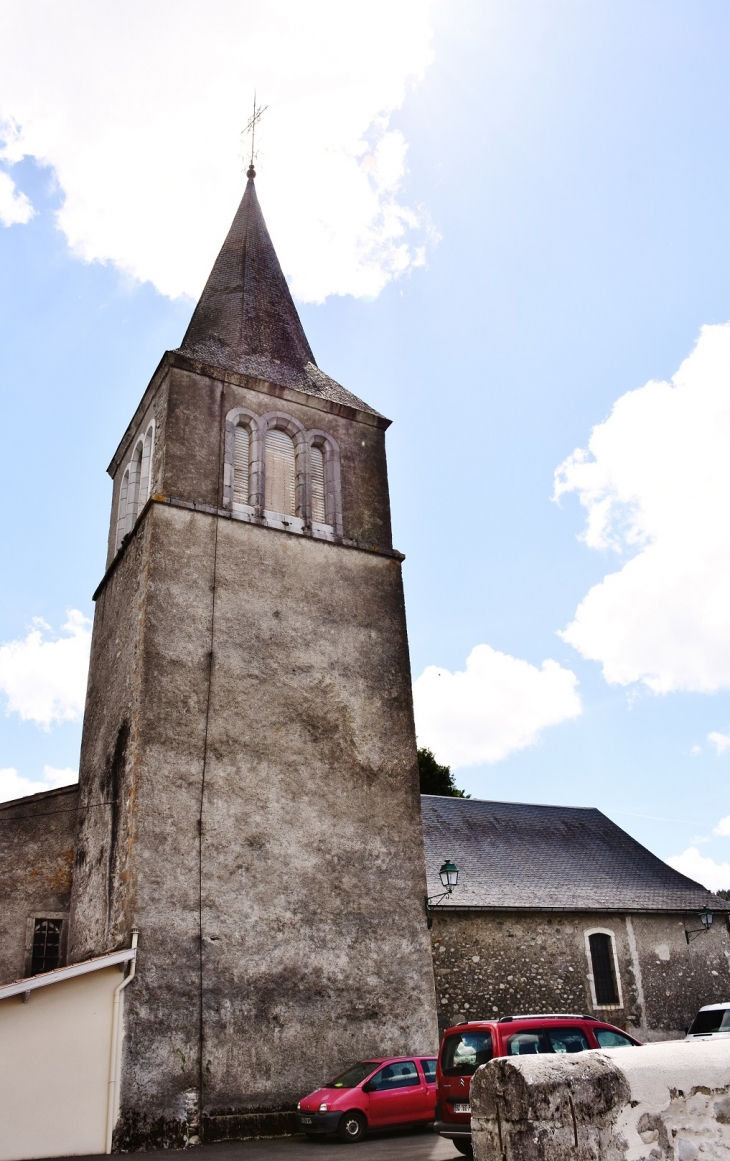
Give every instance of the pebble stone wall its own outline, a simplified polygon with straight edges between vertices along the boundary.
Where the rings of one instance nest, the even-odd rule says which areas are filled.
[[[685,928],[699,927],[696,917],[659,914],[630,916],[595,913],[494,912],[434,913],[431,933],[440,1031],[462,1021],[541,1012],[586,1013],[628,1030],[642,1040],[681,1038],[699,1006],[730,998],[730,935],[724,922],[717,922],[711,932],[686,943]],[[593,1004],[585,933],[598,928],[614,932],[622,1005],[598,1007]]]

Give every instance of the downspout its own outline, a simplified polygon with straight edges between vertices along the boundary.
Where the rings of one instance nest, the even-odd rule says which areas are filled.
[[[120,1071],[118,1067],[121,997],[123,991],[135,977],[136,967],[136,951],[139,933],[138,929],[133,929],[131,947],[135,951],[135,955],[130,962],[130,969],[128,973],[114,991],[113,1004],[111,1047],[107,1111],[105,1154],[110,1154],[112,1150],[112,1142],[116,1109],[119,1091]]]

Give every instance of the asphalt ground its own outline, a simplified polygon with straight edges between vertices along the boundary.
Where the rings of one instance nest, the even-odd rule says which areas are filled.
[[[183,1158],[187,1161],[387,1161],[457,1161],[464,1161],[451,1142],[427,1130],[376,1133],[355,1144],[342,1143],[336,1138],[327,1137],[320,1141],[311,1141],[301,1136],[214,1143],[185,1150],[159,1150],[160,1161],[170,1161],[174,1158]],[[84,1158],[65,1158],[57,1161],[106,1161],[104,1155]],[[140,1158],[150,1157],[152,1153],[138,1154]]]

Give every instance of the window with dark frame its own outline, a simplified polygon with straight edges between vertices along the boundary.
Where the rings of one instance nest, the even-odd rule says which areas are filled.
[[[61,942],[62,919],[36,918],[34,922],[32,953],[30,975],[36,975],[53,970],[59,966]]]
[[[611,935],[604,933],[594,933],[589,936],[589,943],[596,999],[596,1005],[613,1005],[618,1004],[619,1000],[614,968],[614,959]]]

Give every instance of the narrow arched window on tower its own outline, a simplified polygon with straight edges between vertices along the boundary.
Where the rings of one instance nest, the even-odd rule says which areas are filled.
[[[141,440],[136,447],[129,468],[129,478],[127,498],[127,516],[125,524],[125,534],[131,531],[136,520],[139,510],[140,483],[143,453],[143,445]]]
[[[144,439],[141,461],[141,468],[138,503],[138,513],[143,508],[149,498],[151,479],[151,465],[153,434],[153,427],[150,425]]]
[[[294,444],[290,437],[282,430],[269,430],[266,436],[265,469],[265,510],[292,516],[296,515],[296,490],[295,485],[296,473]]]
[[[234,469],[233,502],[249,505],[249,474],[250,452],[250,433],[245,427],[237,426],[234,435]]]
[[[120,548],[123,539],[126,534],[126,527],[128,500],[129,484],[129,469],[127,469],[124,474],[122,479],[118,504],[117,534],[116,537],[116,550]]]
[[[609,934],[599,932],[589,935],[589,942],[591,962],[593,975],[596,1001],[597,1006],[614,1005],[619,1002],[614,965],[613,942]]]
[[[324,456],[322,447],[311,447],[311,515],[312,521],[322,524],[326,523],[325,493]]]

